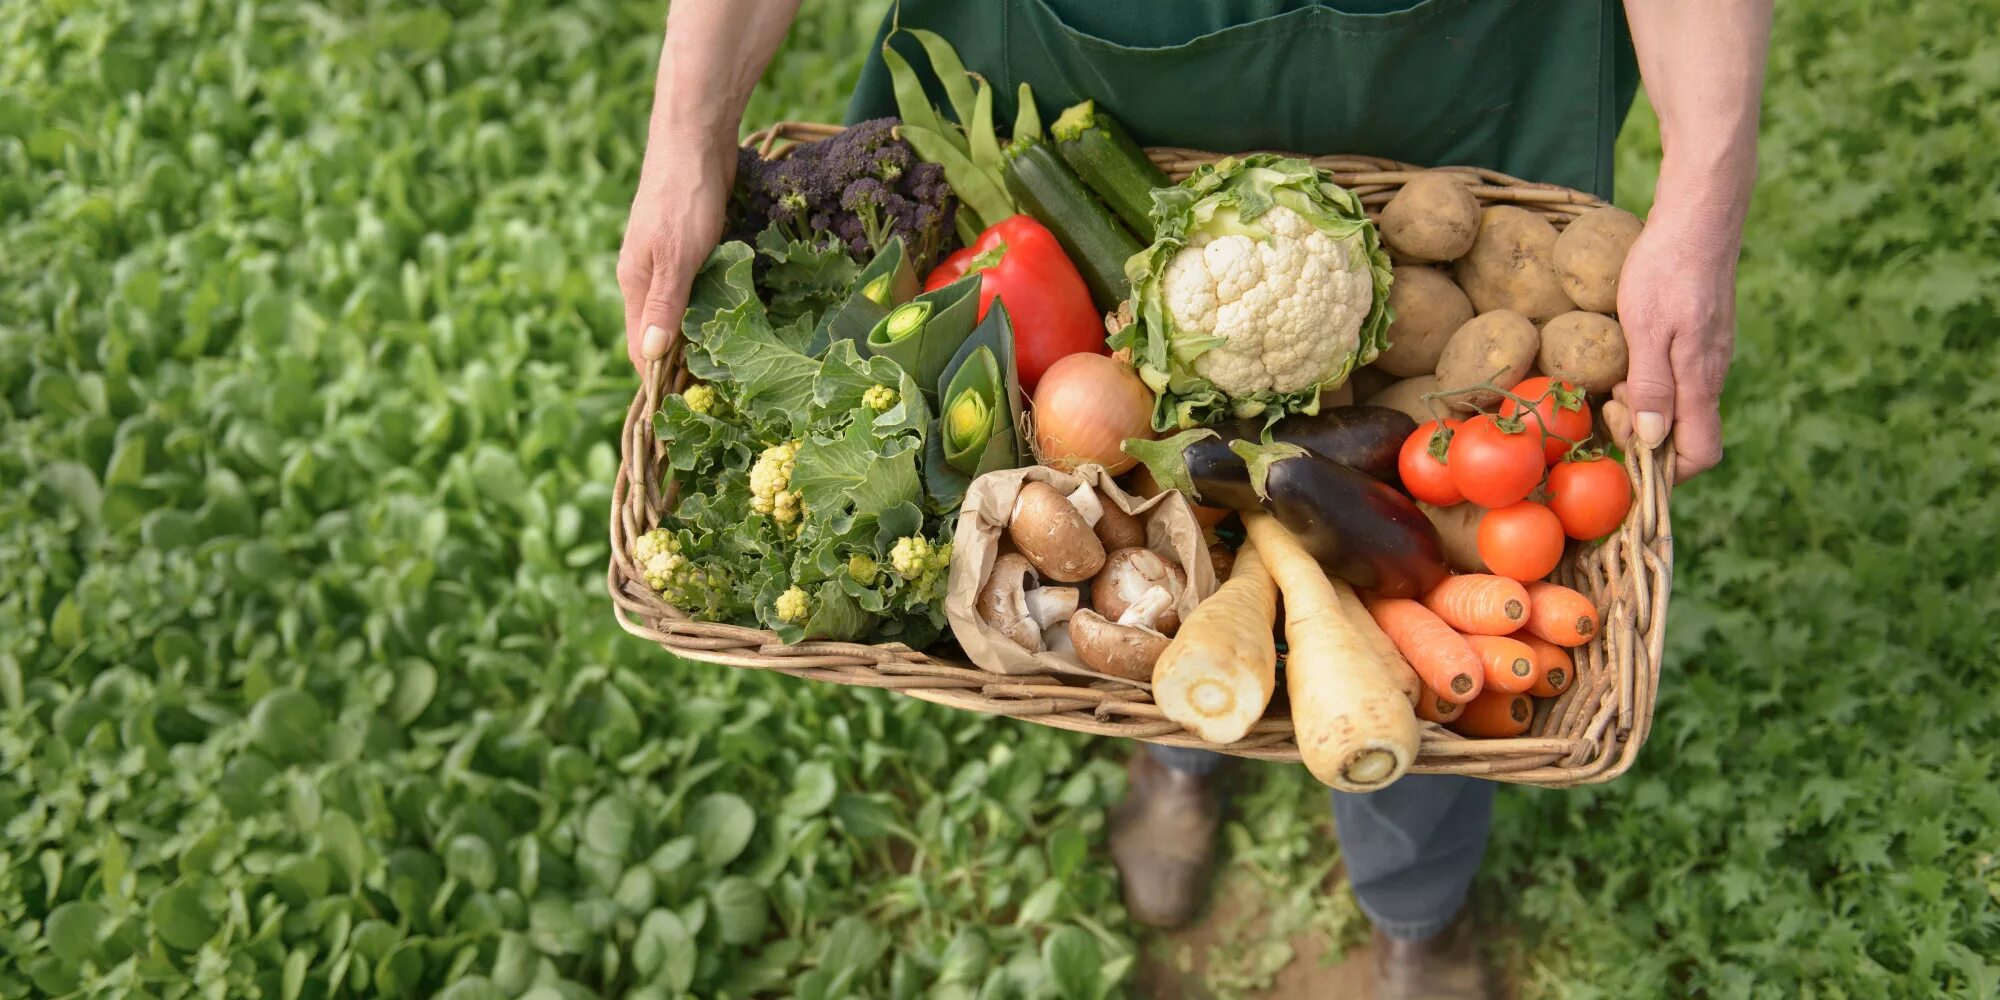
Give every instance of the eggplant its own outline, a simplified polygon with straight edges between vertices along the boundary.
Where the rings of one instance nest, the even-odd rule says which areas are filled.
[[[1241,511],[1258,509],[1258,500],[1248,481],[1246,464],[1228,447],[1245,429],[1245,421],[1212,428],[1196,428],[1159,439],[1126,439],[1121,450],[1147,467],[1161,488],[1178,490],[1192,503]]]
[[[1230,449],[1233,441],[1260,442],[1262,421],[1245,419],[1207,428],[1184,431],[1164,439],[1126,441],[1125,453],[1146,464],[1162,487],[1178,488],[1195,503],[1241,511],[1260,510],[1260,500],[1251,487],[1245,460]],[[1358,405],[1331,408],[1312,415],[1294,414],[1278,421],[1270,430],[1272,440],[1296,446],[1398,488],[1398,461],[1402,444],[1415,431],[1416,423],[1407,414],[1385,407]]]
[[[1311,415],[1295,414],[1279,420],[1271,429],[1270,440],[1300,446],[1318,455],[1393,486],[1400,486],[1398,467],[1401,447],[1418,425],[1408,414],[1391,408],[1369,405],[1349,405],[1330,408]],[[1245,440],[1256,440],[1255,436],[1245,436]]]
[[[1449,575],[1435,526],[1411,500],[1392,487],[1295,445],[1280,443],[1261,445],[1239,440],[1230,446],[1245,462],[1251,486],[1264,510],[1291,532],[1330,575],[1385,597],[1419,598]]]

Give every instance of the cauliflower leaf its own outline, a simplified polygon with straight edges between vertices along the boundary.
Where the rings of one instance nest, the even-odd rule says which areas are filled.
[[[753,252],[741,243],[719,247],[694,284],[683,336],[687,367],[700,381],[662,399],[654,424],[665,451],[664,470],[678,486],[677,506],[643,542],[642,571],[657,594],[700,619],[761,625],[789,644],[810,637],[929,643],[944,629],[941,601],[955,504],[927,494],[921,468],[926,440],[937,435],[930,389],[890,356],[864,356],[854,338],[830,336],[817,299],[791,322],[776,327],[753,285]],[[920,543],[930,557],[913,577],[896,572],[895,546]],[[846,292],[850,302],[867,294],[856,277]]]
[[[853,511],[872,514],[895,503],[920,500],[923,488],[918,471],[917,440],[907,437],[880,439],[872,428],[873,411],[863,408],[857,411],[843,433],[829,438],[810,437],[800,446],[790,478],[791,488],[799,494],[812,518],[830,518]]]

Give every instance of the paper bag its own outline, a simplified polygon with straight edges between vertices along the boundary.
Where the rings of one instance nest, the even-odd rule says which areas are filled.
[[[1139,517],[1146,528],[1147,547],[1182,568],[1188,581],[1176,609],[1185,621],[1199,602],[1213,593],[1217,585],[1203,532],[1184,496],[1172,489],[1144,501],[1128,494],[1098,465],[1088,465],[1073,475],[1040,465],[988,473],[973,481],[964,499],[954,537],[945,608],[951,629],[970,660],[981,669],[1003,674],[1061,673],[1116,680],[1144,688],[1150,685],[1104,674],[1086,667],[1070,653],[1029,653],[979,618],[976,601],[1002,551],[1009,518],[1022,485],[1031,481],[1045,482],[1066,496],[1084,482],[1094,487],[1103,503]],[[1090,581],[1083,581],[1079,586],[1088,605]]]

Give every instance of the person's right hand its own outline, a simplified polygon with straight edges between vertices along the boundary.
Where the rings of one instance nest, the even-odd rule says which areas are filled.
[[[721,236],[728,194],[734,179],[737,150],[732,136],[691,136],[656,127],[651,135],[617,263],[617,278],[623,299],[628,357],[642,375],[648,362],[664,356],[679,331],[691,281]]]

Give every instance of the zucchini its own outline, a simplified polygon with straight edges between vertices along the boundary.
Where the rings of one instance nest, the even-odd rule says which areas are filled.
[[[1006,186],[1020,208],[1051,230],[1084,279],[1098,308],[1110,311],[1130,295],[1130,286],[1124,270],[1126,260],[1140,251],[1140,244],[1109,210],[1092,196],[1090,191],[1046,142],[1017,140],[1009,146],[1005,177]]]
[[[1151,244],[1155,231],[1150,217],[1153,189],[1172,184],[1111,115],[1097,111],[1092,100],[1086,100],[1065,110],[1051,126],[1051,136],[1064,162],[1137,234],[1142,243]]]

